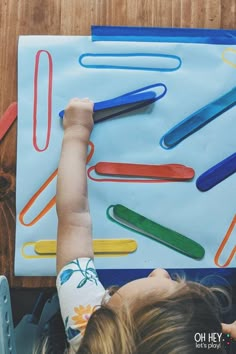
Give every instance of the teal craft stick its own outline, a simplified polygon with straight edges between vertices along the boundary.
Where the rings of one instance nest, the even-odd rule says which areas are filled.
[[[120,204],[116,204],[118,205],[113,205],[108,208],[107,213],[108,218],[114,222],[131,230],[149,237],[185,255],[200,261],[204,257],[205,251],[203,247],[199,244],[191,239],[179,233],[159,224],[132,210]],[[112,207],[113,209],[113,214],[115,218],[112,217],[109,212]]]

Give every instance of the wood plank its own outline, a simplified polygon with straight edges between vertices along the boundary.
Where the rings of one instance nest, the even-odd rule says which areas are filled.
[[[4,112],[11,102],[15,101],[17,96],[16,84],[17,48],[18,36],[23,34],[82,35],[89,35],[91,25],[152,26],[175,27],[236,28],[236,0],[230,0],[30,0],[1,0],[0,5],[0,83],[1,87],[0,104],[0,115]],[[15,209],[15,184],[16,162],[16,123],[14,123],[0,145],[0,273],[7,276],[12,287],[51,287],[55,285],[55,277],[13,277],[14,261]]]

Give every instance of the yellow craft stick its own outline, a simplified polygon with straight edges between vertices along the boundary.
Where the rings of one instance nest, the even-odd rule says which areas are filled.
[[[95,254],[100,253],[129,253],[134,252],[137,248],[137,244],[135,240],[129,239],[96,239],[98,240],[93,240],[93,246],[94,252]],[[36,253],[39,254],[56,254],[56,241],[54,240],[41,240],[37,241],[34,248]]]
[[[137,242],[132,239],[98,239],[93,241],[93,247],[95,256],[101,257],[109,257],[124,256],[129,254],[133,252],[137,249]],[[57,241],[55,240],[41,240],[34,242],[27,242],[23,244],[22,251],[22,256],[27,259],[42,258],[52,258],[56,257],[56,253]],[[31,255],[27,255],[25,252],[25,247],[32,247],[35,254]]]

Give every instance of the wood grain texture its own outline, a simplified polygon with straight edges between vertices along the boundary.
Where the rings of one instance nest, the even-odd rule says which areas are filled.
[[[236,29],[236,0],[29,0],[0,0],[0,85],[1,89],[0,102],[0,115],[5,111],[9,104],[17,99],[17,44],[19,35],[31,35],[35,34],[52,35],[89,35],[91,25],[138,26],[184,27]],[[0,143],[0,274],[5,274],[8,278],[11,287],[55,287],[55,277],[14,277],[13,273],[14,265],[15,212],[15,189],[17,124],[14,123],[5,137]]]

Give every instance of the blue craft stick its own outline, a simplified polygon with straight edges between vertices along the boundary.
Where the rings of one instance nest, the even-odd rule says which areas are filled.
[[[236,172],[236,153],[235,153],[220,162],[209,169],[197,178],[196,185],[199,190],[204,192],[209,190],[227,178],[231,175]]]
[[[233,107],[236,103],[236,86],[233,89],[214,101],[195,112],[179,123],[163,136],[160,143],[165,148],[172,148],[178,144],[183,140],[213,120],[226,111]]]
[[[95,103],[94,106],[94,112],[96,112],[102,110],[109,109],[115,107],[131,104],[148,100],[153,100],[157,94],[153,91],[150,91],[139,94],[124,96],[122,96],[112,99]]]
[[[156,94],[154,91],[149,91],[144,93],[136,94],[119,96],[119,97],[112,99],[94,103],[94,113],[99,111],[113,108],[126,105],[143,102],[151,101],[155,100]],[[59,112],[60,119],[61,118],[63,118],[64,114],[64,110],[63,110]]]

